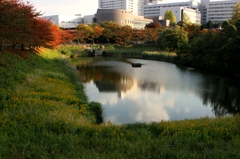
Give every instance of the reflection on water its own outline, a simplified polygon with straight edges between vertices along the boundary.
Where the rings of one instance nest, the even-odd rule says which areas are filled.
[[[89,58],[79,59],[73,62],[76,67],[82,80],[86,87],[86,92],[89,98],[89,101],[95,101],[99,102],[103,105],[105,113],[105,121],[109,120],[114,123],[118,124],[140,122],[146,122],[166,120],[177,120],[203,117],[207,116],[211,117],[218,116],[232,115],[240,112],[240,88],[238,84],[233,81],[225,79],[221,77],[205,74],[193,69],[184,67],[179,67],[170,63],[136,59],[107,59],[101,57],[97,58]],[[145,64],[139,68],[135,68],[131,66],[131,63],[140,63]]]

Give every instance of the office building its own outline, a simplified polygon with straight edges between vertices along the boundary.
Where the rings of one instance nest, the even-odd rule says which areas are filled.
[[[148,0],[99,0],[99,3],[98,8],[101,9],[119,9],[126,10],[131,12],[135,15],[143,16],[141,15],[143,15],[143,11],[142,9],[144,4],[146,4]]]
[[[61,28],[68,29],[72,29],[76,28],[79,24],[83,23],[83,17],[82,19],[81,15],[72,15],[74,16],[66,15],[51,15],[49,16],[42,16],[41,18],[48,20],[49,20],[54,24],[60,27]]]
[[[135,15],[130,11],[125,10],[121,9],[98,9],[96,14],[95,15],[95,21],[96,23],[100,23],[106,21],[111,21],[116,23],[122,26],[123,26],[127,25],[133,27],[131,28],[141,29],[145,27],[145,25],[152,22],[152,19],[147,19],[142,16]]]
[[[183,2],[167,2],[167,0],[99,0],[99,8],[96,15],[89,15],[82,17],[79,15],[70,16],[62,15],[57,15],[47,16],[41,17],[49,20],[53,23],[57,25],[62,28],[76,28],[79,24],[84,23],[89,24],[105,20],[113,21],[121,25],[128,25],[134,28],[142,28],[148,23],[152,21],[149,19],[158,20],[163,20],[166,10],[171,10],[176,17],[176,22],[181,21],[182,15],[182,11],[190,18],[190,22],[198,24],[206,23],[210,20],[214,23],[222,22],[228,20],[232,18],[233,8],[239,0],[226,0],[220,1],[201,0],[201,3],[194,0],[187,1]]]
[[[164,2],[158,2],[160,1],[154,2],[144,5],[143,9],[144,15],[144,17],[149,18],[151,18],[157,20],[163,20],[166,10],[171,10],[174,14],[176,18],[176,22],[181,21],[181,17],[182,17],[181,13],[182,9],[184,13],[190,18],[190,22],[198,24],[202,23],[201,22],[200,3],[197,2],[193,0],[192,1],[182,2],[174,2],[170,3]]]
[[[239,0],[218,1],[202,0],[201,1],[201,7],[202,19],[202,23],[205,23],[209,21],[210,20],[214,23],[216,23],[226,21],[232,18],[233,8],[236,4],[238,2],[240,2]]]

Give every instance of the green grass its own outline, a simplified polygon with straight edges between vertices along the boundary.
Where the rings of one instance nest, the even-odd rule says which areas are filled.
[[[88,56],[87,50],[86,52],[84,46],[80,45],[59,45],[57,48],[58,51],[62,54],[72,58],[74,57],[87,56]]]
[[[240,146],[240,116],[216,118],[205,118],[170,122],[166,121],[151,123],[139,123],[123,125],[114,125],[110,122],[101,125],[96,124],[97,120],[102,118],[98,116],[103,112],[98,103],[87,103],[87,98],[84,93],[84,89],[72,68],[70,67],[66,58],[56,51],[44,49],[41,53],[27,53],[27,57],[20,56],[6,52],[0,52],[0,142],[0,159],[19,158],[84,158],[89,159],[101,158],[105,159],[114,158],[158,159],[160,158],[173,159],[178,158],[183,159],[192,158],[196,159],[209,158],[225,159],[226,158],[240,158],[239,148]]]
[[[176,56],[177,57],[175,52],[167,52],[160,50],[162,49],[158,47],[160,46],[154,45],[130,45],[128,46],[113,46],[109,47],[110,49],[107,47],[106,48],[107,55],[117,57],[123,57],[138,58],[155,60],[164,61],[173,62],[176,60]]]

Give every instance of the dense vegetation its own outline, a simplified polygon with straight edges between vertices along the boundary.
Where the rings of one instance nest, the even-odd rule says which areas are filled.
[[[176,51],[180,61],[184,64],[215,72],[222,74],[224,74],[236,76],[240,77],[240,67],[238,62],[240,61],[240,28],[239,23],[240,25],[240,19],[235,27],[227,21],[222,24],[222,30],[218,31],[213,30],[199,36],[195,37],[188,41],[185,41],[179,45],[179,49]]]

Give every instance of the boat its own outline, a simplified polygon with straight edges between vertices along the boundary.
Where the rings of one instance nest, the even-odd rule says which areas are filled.
[[[132,67],[141,67],[143,65],[140,63],[132,63]]]

